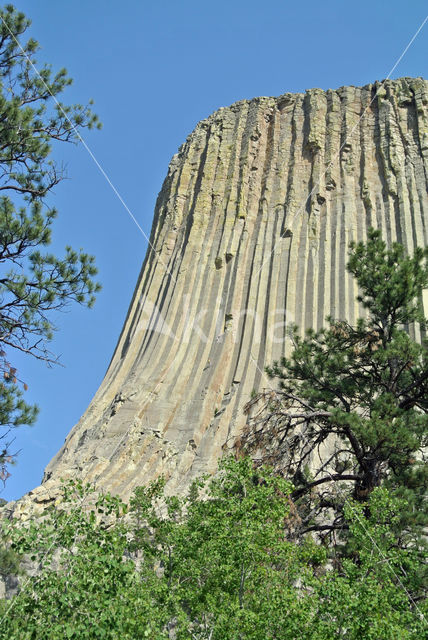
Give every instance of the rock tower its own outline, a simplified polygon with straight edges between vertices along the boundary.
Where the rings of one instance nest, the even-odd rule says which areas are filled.
[[[303,94],[291,94],[240,101],[200,122],[172,160],[156,205],[150,243],[127,317],[106,376],[84,416],[69,434],[64,445],[46,469],[44,484],[32,493],[39,502],[48,498],[61,477],[76,476],[127,498],[134,488],[164,473],[169,491],[181,491],[196,474],[214,471],[219,457],[233,442],[246,420],[242,410],[253,390],[267,386],[263,368],[288,350],[287,325],[319,328],[327,315],[354,321],[358,314],[355,286],[345,269],[349,241],[364,239],[369,226],[380,228],[388,242],[398,240],[411,252],[414,246],[428,243],[428,82],[422,79],[404,79],[327,91],[312,89]]]

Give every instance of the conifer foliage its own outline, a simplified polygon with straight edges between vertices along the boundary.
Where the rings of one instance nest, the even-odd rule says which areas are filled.
[[[348,321],[329,318],[327,327],[317,332],[310,330],[303,339],[295,326],[292,332],[294,350],[289,358],[284,358],[267,369],[269,375],[280,382],[280,391],[262,393],[252,401],[244,446],[254,454],[258,450],[259,459],[271,462],[294,482],[293,496],[300,518],[300,533],[315,531],[330,538],[348,527],[344,518],[344,503],[349,496],[364,505],[375,488],[387,487],[403,500],[400,519],[396,523],[403,546],[410,531],[418,530],[422,537],[427,518],[424,496],[428,472],[425,455],[428,437],[428,357],[425,320],[422,307],[423,291],[428,288],[428,250],[418,248],[409,256],[398,242],[388,248],[379,231],[371,229],[366,243],[351,243],[347,269],[356,279],[359,289],[358,301],[367,314],[352,325]],[[412,336],[423,336],[416,341]]]
[[[79,130],[100,126],[97,116],[92,113],[89,107],[78,104],[69,106],[59,102],[58,97],[71,82],[64,68],[54,74],[48,64],[35,71],[36,55],[40,45],[33,39],[24,37],[31,22],[10,4],[0,11],[0,371],[2,378],[0,386],[0,423],[3,427],[4,449],[0,457],[2,463],[7,462],[7,432],[20,424],[33,424],[37,414],[37,408],[29,405],[23,399],[22,388],[26,386],[19,378],[13,363],[13,351],[17,350],[48,362],[54,362],[57,358],[46,348],[54,329],[52,312],[60,310],[73,301],[90,307],[100,286],[93,280],[96,273],[94,257],[66,246],[64,257],[59,257],[45,250],[51,240],[51,230],[57,211],[46,203],[49,193],[64,177],[63,171],[50,157],[53,142],[78,142]],[[2,475],[4,480],[6,472],[3,466]]]

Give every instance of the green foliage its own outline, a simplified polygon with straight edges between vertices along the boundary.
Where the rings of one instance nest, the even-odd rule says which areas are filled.
[[[418,599],[414,594],[420,592],[421,557],[415,547],[404,550],[400,546],[393,526],[402,505],[385,489],[376,488],[370,496],[368,511],[361,503],[349,500],[345,505],[345,516],[350,528],[349,535],[349,546],[352,551],[352,557],[342,561],[340,571],[330,571],[314,584],[314,591],[320,605],[316,627],[318,635],[313,636],[322,638],[345,637],[350,640],[364,639],[371,640],[394,638],[403,639],[425,637],[428,629],[428,609],[426,599]]]
[[[297,578],[300,550],[288,543],[283,529],[289,508],[288,496],[292,487],[289,483],[265,468],[255,473],[249,460],[243,459],[237,462],[228,459],[221,465],[220,475],[208,484],[202,482],[194,484],[187,499],[167,498],[165,507],[154,508],[150,503],[152,489],[139,489],[131,505],[141,521],[146,519],[149,527],[144,541],[137,533],[136,544],[144,550],[147,557],[153,556],[153,567],[160,562],[168,589],[168,599],[161,603],[175,622],[177,638],[188,638],[190,627],[195,638],[236,638],[239,632],[246,638],[258,638],[267,633],[270,626],[269,614],[273,598],[286,607],[293,598],[293,583]],[[207,495],[207,500],[200,499],[201,492]]]
[[[296,501],[302,520],[301,533],[313,530],[330,537],[349,528],[344,521],[344,503],[348,496],[364,504],[374,489],[380,486],[389,487],[401,501],[401,514],[396,523],[401,545],[406,546],[408,537],[418,532],[422,543],[428,520],[424,498],[428,469],[423,452],[428,443],[428,344],[425,338],[419,343],[410,336],[416,321],[424,330],[425,322],[421,309],[422,291],[428,287],[428,250],[416,249],[412,256],[406,256],[402,246],[394,244],[388,249],[379,232],[370,229],[367,243],[351,244],[348,270],[356,278],[360,293],[358,299],[367,310],[367,316],[358,320],[355,326],[330,318],[328,327],[316,332],[311,329],[303,339],[295,328],[293,332],[294,350],[290,358],[284,358],[268,369],[269,374],[280,381],[281,390],[274,399],[270,398],[269,415],[263,426],[249,431],[249,444],[267,448],[272,440],[280,444],[275,449],[276,462],[295,484],[292,496]],[[311,460],[314,469],[312,477],[308,479],[305,469]]]
[[[235,640],[241,638],[248,640],[330,640],[336,636],[356,640],[397,638],[415,640],[425,637],[427,608],[425,599],[415,602],[411,595],[417,587],[419,558],[414,549],[400,549],[392,523],[400,507],[387,490],[377,488],[371,495],[369,516],[360,503],[348,501],[344,513],[349,526],[352,555],[339,569],[326,566],[327,551],[309,539],[302,544],[286,540],[291,508],[289,483],[265,467],[255,470],[249,459],[225,460],[215,479],[197,481],[185,497],[165,496],[162,480],[136,491],[129,507],[110,495],[98,496],[88,487],[71,483],[64,488],[64,498],[41,517],[25,525],[3,522],[3,535],[11,542],[14,553],[31,555],[40,562],[41,574],[24,582],[20,593],[10,601],[0,602],[0,638],[18,637],[23,640],[49,638],[53,640],[94,638],[119,639]]]
[[[12,549],[0,548],[0,575],[3,579],[10,575],[17,575],[21,573],[20,566],[19,557]]]
[[[93,497],[92,507],[87,507],[93,493],[90,488],[71,484],[66,488],[64,500],[72,507],[69,511],[58,506],[43,517],[19,529],[15,523],[2,525],[4,538],[11,539],[14,551],[30,554],[33,560],[39,559],[44,568],[40,576],[31,579],[12,603],[5,601],[3,608],[3,619],[0,625],[0,637],[65,639],[64,638],[110,638],[165,637],[144,635],[146,628],[145,617],[157,622],[158,614],[153,608],[154,596],[143,594],[141,588],[144,572],[140,575],[136,573],[134,564],[124,556],[127,545],[127,527],[120,517],[125,511],[125,506],[118,499],[108,496]],[[151,578],[156,588],[154,573]],[[136,608],[141,614],[135,616]],[[100,521],[101,517],[108,520]]]
[[[89,107],[78,104],[69,106],[58,101],[58,97],[72,82],[63,68],[54,74],[48,64],[35,72],[35,56],[40,46],[33,38],[25,41],[23,37],[30,24],[29,20],[11,5],[6,5],[0,12],[0,312],[0,373],[3,379],[0,385],[0,424],[8,429],[23,424],[33,424],[37,415],[37,408],[29,405],[23,400],[22,389],[27,387],[18,377],[16,369],[9,362],[6,351],[15,349],[51,363],[56,361],[56,357],[48,351],[47,345],[55,328],[52,313],[74,302],[91,306],[99,286],[93,279],[97,272],[93,257],[81,251],[77,252],[66,246],[64,258],[45,251],[51,240],[51,226],[58,212],[46,204],[49,193],[64,177],[63,171],[50,159],[52,142],[78,142],[80,129],[100,127],[97,116],[92,113]],[[6,475],[5,466],[7,455],[0,459],[3,480]],[[7,433],[1,436],[7,440]]]
[[[394,328],[401,324],[405,325],[415,321],[423,323],[425,319],[420,304],[422,290],[428,288],[428,272],[427,265],[428,249],[416,248],[412,256],[406,256],[403,246],[398,243],[393,243],[392,247],[388,250],[378,230],[369,230],[367,243],[358,243],[352,242],[350,246],[351,254],[347,267],[349,272],[357,279],[360,291],[358,299],[370,313],[371,324],[384,331],[386,340]]]

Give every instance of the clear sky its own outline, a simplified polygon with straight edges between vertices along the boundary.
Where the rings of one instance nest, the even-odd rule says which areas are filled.
[[[386,78],[428,13],[427,0],[362,0],[353,3],[342,0],[308,0],[304,2],[281,0],[120,0],[19,0],[14,5],[32,19],[31,35],[42,44],[39,61],[51,63],[54,69],[65,66],[75,83],[64,95],[64,102],[85,102],[91,97],[104,126],[102,130],[84,136],[91,150],[145,232],[149,237],[155,200],[164,179],[170,158],[199,121],[221,106],[260,95],[272,96],[318,87],[325,89],[348,85],[361,85]],[[118,338],[147,247],[145,239],[85,149],[63,145],[55,149],[55,158],[67,165],[68,179],[57,186],[50,202],[60,210],[54,229],[54,248],[59,254],[67,243],[96,255],[103,289],[93,310],[74,308],[54,319],[59,329],[51,350],[60,355],[63,366],[49,369],[41,363],[10,356],[19,367],[20,377],[30,385],[26,400],[39,403],[40,417],[34,428],[18,428],[12,450],[20,450],[17,463],[0,496],[14,500],[40,483],[45,466],[60,448],[68,432],[84,412],[103,377]],[[428,22],[390,76],[428,76]]]

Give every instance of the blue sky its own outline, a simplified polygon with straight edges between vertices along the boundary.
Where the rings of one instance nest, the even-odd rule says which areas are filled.
[[[64,102],[85,102],[92,97],[104,129],[84,136],[93,153],[147,235],[149,237],[155,202],[171,157],[197,123],[218,108],[242,99],[300,91],[313,87],[334,88],[347,84],[361,85],[385,78],[426,16],[428,4],[422,0],[361,1],[356,4],[337,0],[290,2],[286,0],[245,1],[143,0],[75,0],[68,2],[53,0],[25,0],[14,3],[32,20],[31,35],[41,43],[38,61],[51,63],[54,69],[65,66],[75,83],[64,95]],[[20,376],[30,385],[26,400],[38,403],[41,413],[35,427],[17,429],[13,450],[20,450],[17,463],[0,496],[14,500],[40,483],[44,468],[86,408],[101,381],[115,346],[147,247],[145,239],[85,149],[63,145],[55,149],[55,159],[67,165],[68,179],[57,186],[50,202],[60,210],[54,230],[54,248],[59,254],[67,243],[95,254],[103,289],[93,310],[74,307],[54,319],[59,329],[51,349],[60,356],[64,367],[47,368],[41,363],[17,357]],[[391,76],[428,76],[428,22]]]

